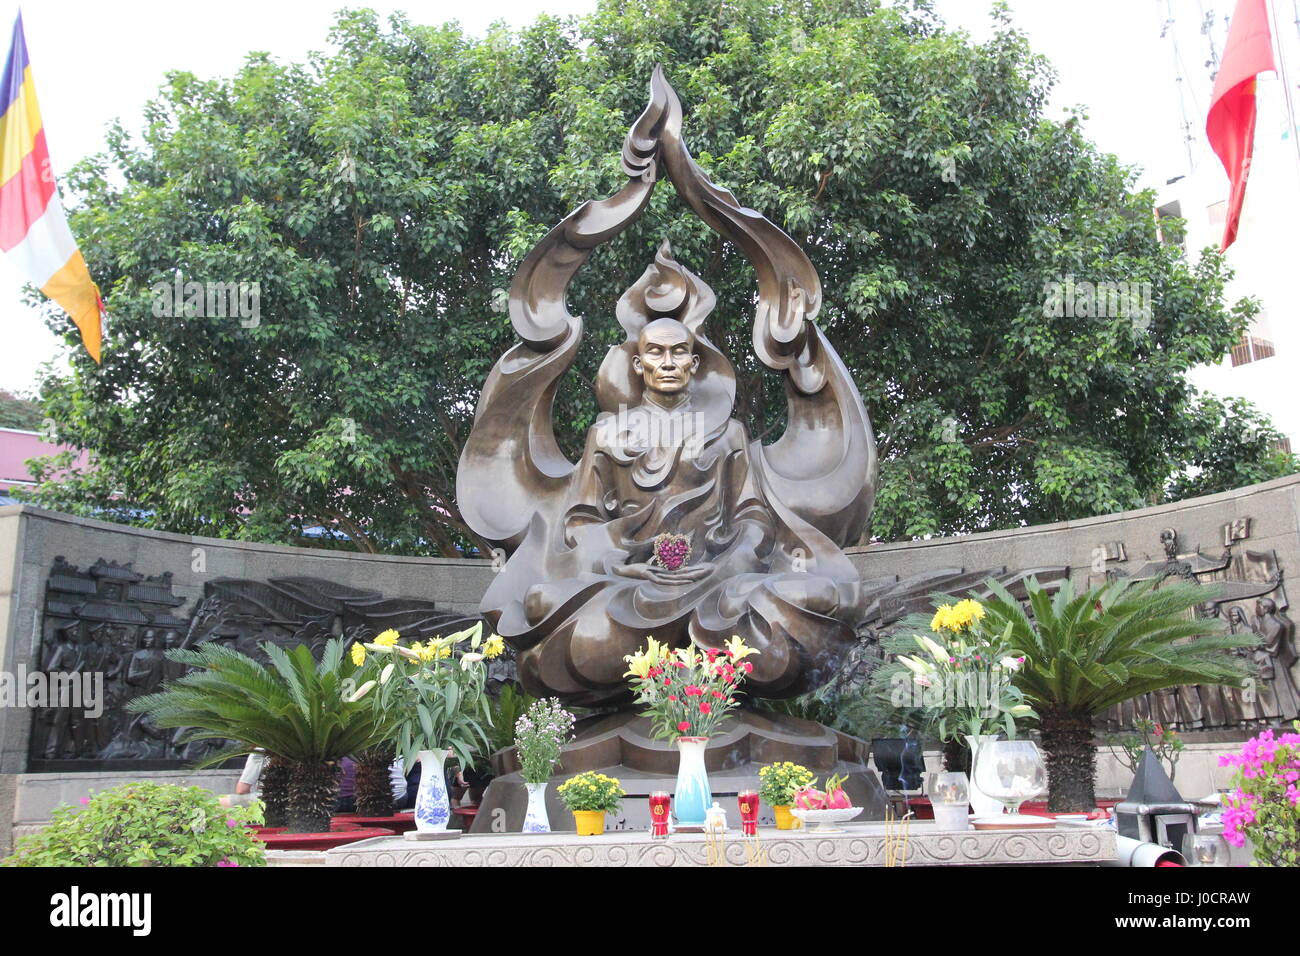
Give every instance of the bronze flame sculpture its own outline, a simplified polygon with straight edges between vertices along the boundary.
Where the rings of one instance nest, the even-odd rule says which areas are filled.
[[[813,690],[829,678],[854,641],[853,627],[863,612],[859,574],[840,548],[858,538],[871,514],[876,474],[875,444],[869,419],[846,367],[814,322],[822,299],[819,279],[808,257],[781,229],[709,181],[681,141],[682,105],[660,68],[654,70],[649,104],[626,137],[621,161],[629,182],[611,198],[585,203],[552,229],[521,264],[509,293],[510,320],[521,341],[502,355],[486,381],[458,470],[458,503],[469,526],[510,555],[483,599],[481,611],[516,650],[524,689],[584,706],[628,701],[624,659],[652,636],[676,646],[718,647],[734,633],[761,651],[745,690],[755,697],[789,697]],[[595,387],[601,412],[577,465],[565,459],[553,435],[551,410],[558,383],[577,353],[584,324],[565,307],[568,284],[596,247],[611,240],[640,217],[661,175],[711,228],[740,247],[758,275],[758,297],[752,339],[759,360],[784,378],[789,420],[781,439],[764,447],[732,415],[736,390],[734,367],[704,334],[715,296],[706,284],[673,259],[666,241],[645,273],[618,301],[616,313],[628,341],[608,351]],[[664,533],[683,534],[690,542],[690,559],[677,570],[654,563],[654,538]]]

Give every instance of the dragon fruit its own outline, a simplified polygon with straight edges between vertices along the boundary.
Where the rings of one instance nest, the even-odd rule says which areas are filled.
[[[828,779],[824,796],[824,809],[846,809],[852,807],[852,802],[843,788],[843,784],[847,779],[847,775],[836,775]]]
[[[796,808],[807,810],[819,810],[825,808],[825,795],[813,785],[809,785],[799,788],[794,794],[794,804]]]

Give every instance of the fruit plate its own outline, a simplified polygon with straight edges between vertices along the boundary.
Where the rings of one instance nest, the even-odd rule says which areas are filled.
[[[790,812],[806,826],[816,824],[816,832],[845,832],[834,824],[850,821],[859,815],[863,808],[852,807],[833,809],[808,809],[792,808]]]

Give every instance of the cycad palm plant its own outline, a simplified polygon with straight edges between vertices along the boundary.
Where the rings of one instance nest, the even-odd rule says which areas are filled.
[[[1067,580],[1053,597],[1032,578],[1027,582],[1032,621],[1018,600],[996,581],[986,583],[993,594],[985,608],[994,627],[1010,626],[1010,641],[1016,653],[1028,659],[1014,681],[1039,716],[1042,745],[1049,773],[1049,810],[1062,812],[1090,810],[1095,806],[1093,718],[1107,709],[1139,695],[1181,685],[1204,684],[1239,684],[1244,674],[1243,662],[1228,651],[1254,642],[1226,633],[1220,619],[1194,617],[1194,609],[1214,594],[1205,587],[1181,581],[1113,582],[1077,594]]]
[[[292,832],[326,831],[337,796],[340,758],[375,746],[392,732],[375,709],[362,699],[368,686],[354,687],[360,669],[344,655],[344,640],[329,640],[318,662],[305,644],[288,650],[267,642],[261,646],[271,666],[215,642],[167,652],[172,660],[189,665],[189,672],[160,691],[131,701],[130,710],[146,713],[159,727],[190,728],[186,739],[218,739],[232,742],[197,765],[205,768],[259,748],[288,765],[288,829]]]

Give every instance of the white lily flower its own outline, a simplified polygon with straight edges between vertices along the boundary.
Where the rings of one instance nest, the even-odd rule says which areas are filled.
[[[904,655],[900,655],[897,660],[905,666],[915,674],[922,676],[928,676],[932,669],[931,665],[917,659]]]
[[[937,662],[943,664],[948,662],[951,656],[947,649],[944,648],[932,639],[927,636],[919,636],[918,640]]]
[[[448,643],[460,643],[468,639],[473,639],[477,640],[481,639],[483,627],[483,623],[480,621],[471,627],[452,635],[445,639]]]
[[[480,653],[469,652],[462,655],[460,661],[462,669],[466,670],[474,664],[486,659],[484,655]]]
[[[364,698],[376,685],[376,681],[372,679],[363,684],[351,695],[347,698],[348,702],[353,703],[357,702]]]

